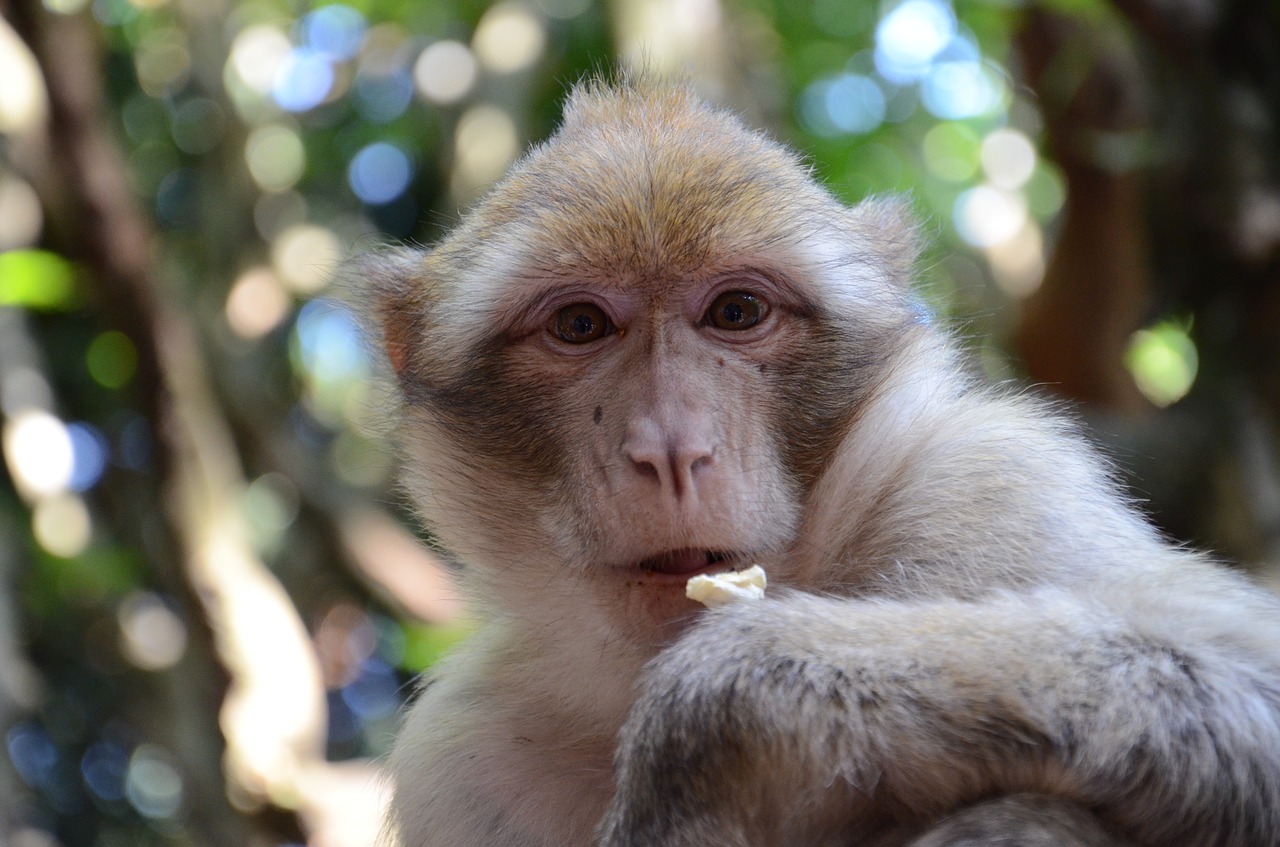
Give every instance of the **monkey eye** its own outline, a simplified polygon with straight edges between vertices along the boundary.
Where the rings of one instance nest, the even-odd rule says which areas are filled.
[[[583,344],[596,341],[613,331],[613,326],[605,312],[596,305],[589,303],[577,303],[562,308],[556,315],[549,331],[562,341],[571,344]]]
[[[753,294],[743,291],[729,291],[718,295],[711,305],[704,319],[705,324],[726,330],[744,330],[753,327],[763,319],[767,312],[767,305]]]

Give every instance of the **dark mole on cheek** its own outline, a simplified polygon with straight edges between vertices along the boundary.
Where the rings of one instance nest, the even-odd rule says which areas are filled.
[[[717,359],[718,364],[721,368],[725,366],[725,361],[722,357]]]
[[[763,373],[767,371],[767,364],[765,363],[760,363],[759,366],[759,370],[762,374]]]
[[[603,410],[602,406],[597,406],[594,411],[593,416],[593,422],[596,424],[600,424],[602,420],[603,416]]]

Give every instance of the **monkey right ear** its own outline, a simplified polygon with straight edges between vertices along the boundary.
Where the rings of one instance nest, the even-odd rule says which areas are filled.
[[[910,199],[900,194],[868,198],[852,209],[851,216],[858,235],[868,241],[885,266],[893,282],[905,286],[911,282],[915,265],[923,246],[918,220],[912,212]]]
[[[410,349],[410,339],[413,335],[411,322],[401,320],[398,315],[383,322],[383,331],[384,349],[393,368],[398,376],[404,376],[409,369]]]
[[[403,248],[362,256],[348,266],[347,275],[364,315],[365,323],[373,336],[380,339],[384,351],[397,376],[403,379],[413,369],[416,350],[422,337],[425,300],[422,278],[422,267],[427,251]]]

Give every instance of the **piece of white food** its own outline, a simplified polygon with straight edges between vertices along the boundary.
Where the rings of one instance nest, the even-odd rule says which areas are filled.
[[[697,575],[689,579],[686,586],[686,596],[709,607],[713,607],[740,601],[762,599],[767,582],[765,571],[758,564],[741,571],[731,571],[707,575]]]

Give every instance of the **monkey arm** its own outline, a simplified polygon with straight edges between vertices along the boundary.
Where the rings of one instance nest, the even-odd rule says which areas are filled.
[[[908,821],[925,822],[989,797],[1030,791],[1070,799],[1139,843],[1273,844],[1280,838],[1280,696],[1277,688],[1276,607],[1226,575],[1200,573],[1196,583],[1216,597],[1178,596],[1175,589],[1099,586],[1096,597],[1047,588],[971,601],[847,600],[796,594],[713,612],[649,667],[638,702],[623,730],[617,762],[618,793],[602,827],[601,845],[788,844],[849,843]],[[1123,608],[1108,604],[1123,593]]]

